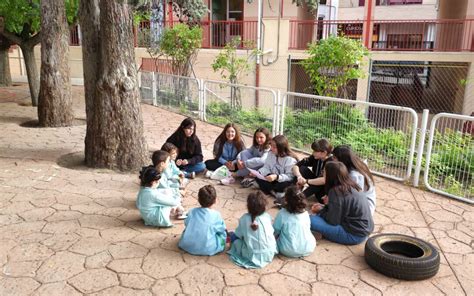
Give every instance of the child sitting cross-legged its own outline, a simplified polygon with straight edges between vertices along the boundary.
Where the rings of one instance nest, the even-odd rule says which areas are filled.
[[[286,189],[284,199],[284,208],[280,210],[276,217],[275,221],[273,225],[277,239],[277,245],[279,253],[289,257],[301,257],[310,255],[314,250],[316,245],[316,241],[310,229],[311,225],[309,213],[306,210],[306,206],[305,195],[295,186],[291,186]]]
[[[270,215],[265,212],[267,203],[263,192],[258,191],[249,194],[247,201],[247,205],[248,213],[244,214],[239,220],[239,224],[234,233],[231,234],[231,247],[228,253],[231,259],[235,264],[245,268],[262,268],[271,262],[275,254],[277,254],[277,248],[272,225],[272,219]]]
[[[164,169],[163,173],[169,181],[169,186],[172,188],[179,188],[183,189],[190,179],[184,178],[185,174],[178,168],[175,162],[178,154],[178,149],[174,144],[166,142],[162,147],[161,150],[169,153],[170,158],[168,166]]]
[[[216,202],[217,198],[215,189],[211,184],[201,187],[198,193],[198,200],[201,206],[201,207],[192,209],[188,212],[188,216],[185,221],[185,229],[177,246],[187,252],[194,255],[206,255],[210,256],[218,253],[224,251],[227,236],[225,223],[219,212],[211,208]]]
[[[154,167],[150,166],[148,167],[144,167],[140,173],[141,187],[136,201],[136,205],[146,225],[162,227],[171,227],[173,225],[170,219],[170,215],[177,215],[183,209],[180,206],[179,201],[172,197],[169,193],[169,189],[157,189],[161,178],[160,174]]]

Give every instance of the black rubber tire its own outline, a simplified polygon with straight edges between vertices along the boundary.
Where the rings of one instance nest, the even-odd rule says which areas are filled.
[[[399,279],[408,280],[420,280],[429,278],[435,275],[439,269],[440,259],[439,252],[430,243],[414,237],[400,234],[379,234],[368,239],[365,246],[365,259],[368,265],[377,271],[387,276]]]

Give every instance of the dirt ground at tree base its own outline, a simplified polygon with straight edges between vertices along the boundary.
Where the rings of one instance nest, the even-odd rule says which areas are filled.
[[[178,249],[177,244],[184,227],[183,221],[175,221],[175,226],[166,230],[144,226],[135,204],[138,187],[137,173],[125,173],[85,168],[82,163],[86,127],[83,87],[73,87],[75,113],[78,124],[71,127],[59,128],[21,127],[22,123],[38,119],[36,109],[31,106],[27,84],[0,89],[0,295],[228,295],[418,295],[474,295],[474,255],[473,251],[474,213],[472,206],[386,179],[376,177],[377,205],[375,216],[375,233],[401,233],[415,236],[429,241],[441,252],[441,263],[439,273],[431,279],[411,282],[388,278],[372,270],[364,261],[364,243],[357,246],[344,246],[319,239],[313,255],[299,259],[291,259],[278,255],[270,265],[261,270],[245,270],[232,264],[225,253],[210,257],[192,256]],[[240,216],[246,211],[246,198],[251,189],[242,189],[239,185],[223,186],[200,176],[188,185],[184,205],[188,209],[198,206],[197,191],[204,184],[215,184],[218,195],[218,202],[215,208],[220,211],[229,229],[234,229]],[[149,105],[142,106],[148,148],[151,152],[160,148],[164,141],[179,125],[183,116]],[[221,128],[197,121],[197,133],[202,142],[205,159],[212,156],[212,145]],[[275,218],[278,209],[269,208],[268,212]]]

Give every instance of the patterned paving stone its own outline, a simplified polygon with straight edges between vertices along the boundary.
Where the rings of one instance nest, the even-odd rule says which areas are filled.
[[[57,283],[43,284],[38,290],[37,289],[33,295],[34,296],[42,296],[61,295],[74,296],[78,296],[83,295],[80,293],[72,287],[65,282],[58,282]]]
[[[143,271],[148,275],[152,277],[157,279],[161,279],[175,276],[188,267],[184,262],[180,254],[176,252],[160,249],[153,249],[145,258],[143,264]]]
[[[48,258],[55,253],[52,250],[45,246],[38,243],[34,243],[30,244],[19,245],[8,252],[9,261],[30,261],[43,260]]]
[[[107,249],[109,245],[109,242],[101,238],[95,237],[87,237],[81,239],[69,248],[70,251],[76,253],[86,255],[93,255],[101,252]]]
[[[221,269],[224,275],[224,279],[227,286],[241,286],[254,284],[258,284],[259,279],[259,275],[256,274],[250,271],[245,269],[240,268],[238,269]]]
[[[68,280],[69,285],[70,284],[83,293],[90,293],[97,292],[106,288],[118,285],[119,283],[117,276],[115,273],[106,269],[90,269],[92,270],[87,270],[80,274]]]
[[[89,294],[92,296],[109,296],[107,295],[122,296],[134,295],[139,296],[149,296],[153,295],[148,291],[140,290],[138,290],[127,288],[116,286],[117,287],[113,287],[106,289],[105,289],[97,293]]]
[[[139,258],[141,258],[147,254],[148,250],[145,248],[141,246],[127,241],[128,242],[123,242],[111,244],[108,249],[110,253],[114,259]]]
[[[90,256],[86,258],[85,266],[87,269],[100,268],[106,267],[108,263],[112,260],[112,256],[110,255],[108,251],[103,251],[103,252]]]
[[[2,278],[0,281],[0,295],[29,295],[41,285],[38,282],[30,278]]]
[[[223,276],[219,269],[213,266],[206,264],[200,264],[202,265],[197,265],[187,268],[181,273],[177,277],[181,284],[185,294],[193,294],[216,295],[220,295],[224,286],[225,286]]]
[[[299,260],[295,260],[297,261],[292,261],[287,263],[280,269],[280,273],[288,276],[293,277],[307,283],[314,283],[317,279],[317,265],[307,262]]]
[[[123,273],[143,273],[142,266],[143,259],[141,258],[134,258],[130,259],[126,259],[112,260],[106,267],[116,272]],[[158,269],[160,267],[158,266],[154,266]],[[155,264],[158,265],[158,263]]]
[[[42,262],[43,261],[27,261],[19,262],[11,261],[4,266],[2,270],[2,274],[6,276],[15,277],[34,277],[36,273],[36,271],[40,266]]]
[[[147,276],[142,274],[119,274],[119,279],[121,286],[129,288],[145,290],[143,289],[149,289],[155,281],[155,280],[150,277]]]
[[[269,293],[262,289],[262,287],[255,285],[247,285],[243,286],[230,286],[224,287],[223,294],[224,296],[237,295],[249,295],[262,296],[266,296],[270,295]]]
[[[301,294],[311,294],[311,285],[308,284],[289,276],[274,273],[274,274],[263,275],[260,281],[260,285],[267,291],[273,295],[278,295]]]
[[[59,252],[54,255],[43,263],[37,272],[37,279],[44,283],[48,283],[66,280],[75,275],[78,274],[84,270],[84,261],[85,257],[80,255],[74,254],[70,252]]]
[[[182,293],[182,290],[180,284],[178,280],[174,278],[165,278],[167,279],[157,280],[153,287],[152,286],[152,291],[154,295],[178,295]]]
[[[348,288],[336,286],[321,282],[318,282],[313,284],[312,289],[312,294],[315,295],[327,295],[350,296],[354,295]]]

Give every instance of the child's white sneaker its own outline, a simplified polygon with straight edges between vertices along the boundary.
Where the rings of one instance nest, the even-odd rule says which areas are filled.
[[[180,220],[185,220],[187,217],[187,212],[185,211],[183,212],[179,215],[175,218],[177,219]]]
[[[206,179],[207,178],[211,178],[213,171],[207,170],[205,174]]]
[[[185,187],[189,184],[190,180],[188,178],[184,178],[182,181],[182,183],[181,183],[179,188],[181,189],[185,189]]]

